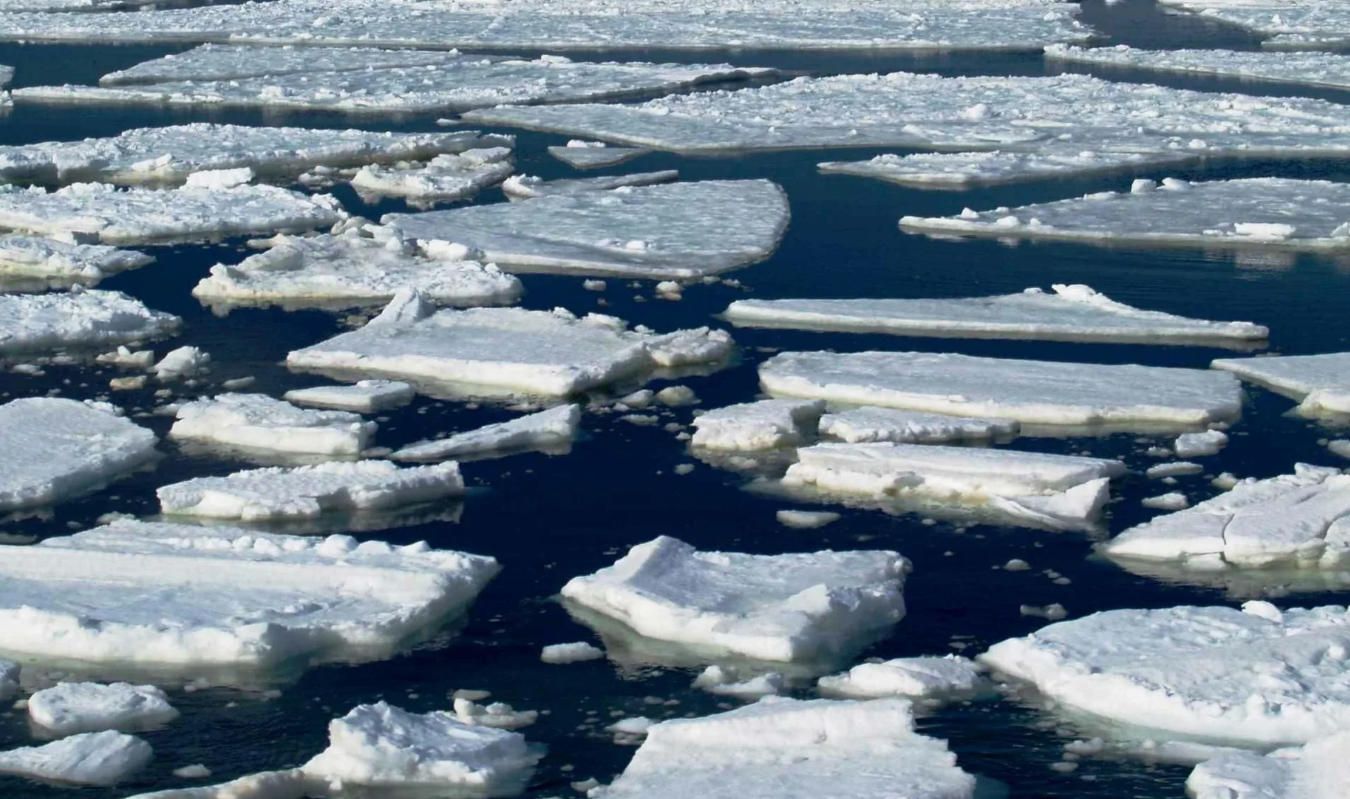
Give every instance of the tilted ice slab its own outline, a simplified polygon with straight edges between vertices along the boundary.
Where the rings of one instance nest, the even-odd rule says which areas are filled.
[[[440,155],[421,167],[408,169],[375,165],[363,167],[352,178],[351,185],[364,195],[404,197],[421,201],[448,202],[468,198],[485,188],[495,185],[510,176],[514,170],[509,147],[471,149],[460,154]]]
[[[0,186],[0,226],[47,235],[75,234],[96,237],[105,244],[131,244],[216,238],[230,236],[304,230],[332,225],[347,217],[340,204],[330,195],[306,195],[267,185],[244,185],[226,189],[186,187],[164,190],[137,188],[120,190],[109,184],[81,183],[51,192],[39,187],[22,188],[11,185]]]
[[[1034,683],[1041,692],[1057,703],[1119,723],[1219,741],[1256,746],[1303,743],[1346,728],[1350,721],[1350,683],[1345,678],[1347,653],[1350,649],[1350,614],[1340,605],[1280,611],[1265,601],[1250,601],[1240,610],[1224,607],[1179,607],[1151,610],[1114,610],[1047,626],[1030,635],[998,643],[978,658],[986,665],[1009,676]]]
[[[1244,359],[1219,359],[1212,362],[1213,368],[1233,373],[1240,378],[1300,401],[1302,409],[1310,412],[1327,411],[1350,414],[1350,353],[1329,353],[1309,356],[1278,356]]]
[[[6,547],[0,565],[0,650],[46,659],[69,659],[88,663],[199,666],[222,664],[267,666],[300,656],[323,658],[385,648],[465,608],[499,569],[493,558],[430,549],[423,543],[396,547],[376,540],[359,544],[350,537],[307,538],[232,528],[122,521],[64,538],[47,539],[35,546]]]
[[[1020,423],[1011,420],[971,418],[867,406],[826,414],[821,417],[818,429],[821,435],[852,443],[890,442],[897,443],[936,444],[962,441],[1014,437],[1020,432]]]
[[[819,680],[818,686],[821,691],[829,694],[867,699],[900,696],[922,698],[968,694],[977,689],[981,679],[979,666],[967,658],[954,655],[942,657],[919,657],[894,659],[883,662],[861,664],[842,674],[824,677]]]
[[[12,355],[70,349],[110,348],[171,335],[179,329],[181,321],[178,317],[148,309],[139,301],[119,292],[80,289],[71,292],[31,295],[0,294],[0,354]]]
[[[23,398],[0,406],[0,511],[49,505],[96,490],[147,463],[154,457],[157,440],[153,433],[120,416],[114,406],[98,403],[85,403],[63,398]]]
[[[702,328],[659,335],[643,329],[628,330],[618,318],[594,314],[579,318],[562,308],[549,312],[514,309],[433,310],[418,294],[404,291],[377,317],[362,328],[288,355],[286,364],[293,369],[324,370],[443,383],[454,383],[490,392],[564,396],[646,374],[661,368],[716,363],[730,355],[731,339],[725,332]]]
[[[1296,747],[1280,749],[1265,755],[1249,752],[1229,752],[1200,763],[1192,772],[1186,782],[1187,794],[1195,799],[1339,799],[1350,782],[1350,731],[1345,731]]]
[[[483,258],[507,268],[662,279],[699,277],[765,260],[776,249],[787,227],[790,214],[787,198],[780,186],[765,180],[690,182],[545,197],[533,202],[473,206],[413,215],[390,215],[381,220],[400,234],[424,243],[441,242],[463,245],[483,253]]]
[[[197,478],[160,487],[157,493],[164,514],[250,521],[279,521],[314,518],[326,513],[346,513],[381,510],[430,502],[462,494],[464,486],[456,462],[402,469],[386,461],[365,460],[356,462],[334,462],[290,468],[273,467],[237,472],[224,477]]]
[[[1263,43],[1264,47],[1274,49],[1330,48],[1350,43],[1350,9],[1338,0],[1158,0],[1164,6],[1174,6],[1250,30],[1267,38]]]
[[[1268,328],[1246,322],[1218,322],[1188,318],[1162,312],[1143,310],[1115,301],[1085,285],[1054,284],[1051,294],[1035,287],[1016,294],[968,298],[934,299],[803,299],[734,301],[723,316],[738,326],[877,332],[916,336],[986,337],[1053,340],[1177,344],[1263,340],[1268,336]]]
[[[155,259],[151,256],[138,252],[118,249],[102,245],[81,244],[58,239],[17,234],[0,236],[0,275],[56,280],[92,286],[109,276],[146,265]]]
[[[916,733],[910,702],[900,699],[883,699],[867,702],[770,698],[748,706],[702,718],[669,720],[652,726],[630,764],[612,784],[595,792],[596,799],[670,799],[681,796],[733,799],[758,796],[782,798],[892,796],[910,799],[971,799],[976,779],[958,767],[945,742]]]
[[[169,789],[134,795],[127,799],[306,799],[307,790],[315,787],[298,768],[282,771],[268,771],[247,775],[228,782],[211,785]]]
[[[876,497],[915,496],[953,504],[988,505],[1008,515],[1054,529],[1076,529],[1092,524],[1109,496],[1109,480],[1127,471],[1119,461],[1008,450],[887,443],[856,444],[824,443],[798,450],[798,462],[791,465],[782,480],[786,486],[813,486],[826,494]]]
[[[1068,200],[981,212],[966,209],[959,216],[931,218],[904,216],[900,228],[910,232],[970,235],[1001,238],[1072,240],[1095,244],[1124,243],[1154,245],[1253,247],[1311,251],[1350,250],[1350,225],[1343,211],[1350,198],[1350,184],[1277,178],[1258,178],[1197,183],[1168,179],[1159,187],[1146,180],[1136,181],[1131,192],[1102,192]]]
[[[110,786],[121,782],[141,769],[151,760],[153,753],[151,746],[139,738],[114,731],[105,731],[71,736],[42,746],[26,747],[0,752],[0,774],[9,774],[41,780],[79,785]]]
[[[1212,371],[1141,366],[1030,361],[915,352],[807,353],[788,352],[777,355],[760,366],[761,385],[774,396],[813,398],[836,402],[1057,425],[1194,425],[1237,418],[1241,409],[1241,387],[1234,378]]]
[[[295,404],[365,413],[372,413],[404,405],[413,399],[415,392],[408,384],[396,381],[369,380],[350,385],[323,386],[289,391],[282,397],[287,401]]]
[[[1197,155],[1182,151],[1135,152],[1105,149],[1085,149],[1098,145],[1090,140],[1082,147],[1050,145],[1039,150],[943,153],[919,153],[908,155],[883,154],[866,161],[840,161],[819,163],[820,173],[874,178],[918,189],[964,189],[976,186],[1012,184],[1046,179],[1075,178],[1161,166],[1174,166],[1197,159]]]
[[[569,446],[576,435],[581,420],[581,406],[573,404],[558,407],[469,431],[455,434],[444,439],[422,441],[404,446],[390,455],[390,459],[402,461],[438,461],[450,458],[496,452],[510,452],[538,449],[546,450]]]
[[[552,156],[576,169],[584,170],[618,165],[652,152],[646,148],[610,147],[601,142],[587,142],[574,139],[565,146],[549,146],[546,151]]]
[[[816,661],[852,652],[904,617],[903,582],[910,565],[906,559],[890,551],[823,552],[769,556],[699,551],[676,539],[664,536],[634,547],[616,563],[591,575],[572,579],[561,590],[566,599],[621,622],[638,635],[686,646],[713,656],[737,655],[764,661]]]
[[[1177,561],[1191,568],[1212,571],[1234,568],[1344,568],[1350,564],[1350,476],[1342,475],[1338,469],[1297,464],[1294,473],[1259,481],[1248,479],[1229,491],[1188,509],[1161,516],[1125,531],[1098,548],[1112,558]]]
[[[169,434],[173,439],[203,442],[257,451],[320,455],[332,457],[357,456],[367,448],[378,427],[377,423],[364,421],[358,414],[333,410],[306,410],[262,394],[227,393],[182,404]]]
[[[1096,48],[1084,48],[1060,44],[1047,46],[1045,54],[1048,61],[1109,66],[1157,72],[1237,78],[1247,81],[1269,81],[1321,88],[1350,89],[1350,65],[1342,54],[1319,52],[1256,52],[1206,49],[1156,50],[1141,50],[1124,45]],[[1350,24],[1346,31],[1350,37]]]
[[[106,730],[129,732],[155,728],[171,722],[179,716],[179,712],[169,703],[163,691],[151,685],[136,686],[126,683],[103,684],[63,682],[55,686],[35,692],[28,700],[27,709],[32,722],[47,733],[58,736]]]
[[[279,305],[288,309],[313,307],[326,308],[387,304],[400,289],[414,289],[440,305],[511,305],[523,292],[520,280],[489,265],[459,258],[459,252],[447,252],[442,259],[434,248],[429,255],[385,228],[370,226],[364,229],[354,228],[339,234],[324,234],[312,237],[279,236],[267,241],[271,248],[234,265],[215,265],[192,291],[202,303],[227,309],[239,305]]]
[[[695,428],[691,444],[705,449],[755,451],[800,445],[813,437],[825,407],[825,402],[806,400],[764,400],[756,402],[734,405],[712,410],[694,419],[693,424]]]
[[[678,179],[678,170],[665,170],[664,171],[589,178],[548,180],[530,176],[517,176],[507,179],[502,186],[502,191],[511,200],[533,199],[538,197],[592,191],[607,191],[624,187],[646,186],[672,182]]]
[[[8,700],[18,693],[20,687],[19,682],[21,667],[17,664],[7,661],[0,661],[0,701]]]

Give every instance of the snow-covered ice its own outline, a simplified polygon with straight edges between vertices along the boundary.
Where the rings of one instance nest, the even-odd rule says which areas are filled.
[[[1154,72],[1236,78],[1246,81],[1276,82],[1316,88],[1350,89],[1350,65],[1342,54],[1327,52],[1255,52],[1217,49],[1144,50],[1122,45],[1110,47],[1088,48],[1058,44],[1045,47],[1045,54],[1048,61],[1105,66]],[[1350,25],[1345,32],[1350,36]]]
[[[1268,328],[1247,322],[1219,322],[1189,318],[1157,311],[1142,310],[1111,299],[1085,285],[1054,284],[1050,293],[1034,287],[1019,293],[984,297],[937,299],[821,299],[737,300],[729,305],[723,316],[738,326],[806,329],[811,330],[878,332],[909,336],[970,337],[1169,344],[1224,343],[1258,341],[1268,338]]]
[[[152,262],[154,258],[143,253],[99,245],[82,244],[58,239],[17,234],[0,236],[0,276],[42,279],[92,286],[104,279],[120,272],[138,268]]]
[[[102,76],[98,83],[103,86],[167,83],[184,81],[199,82],[223,81],[304,73],[335,73],[395,68],[426,67],[462,61],[464,57],[452,51],[435,50],[383,49],[367,47],[284,46],[280,47],[214,44],[206,44],[186,51],[143,62]]]
[[[1125,149],[1106,149],[1091,141],[1076,147],[1070,142],[1062,146],[1046,145],[1039,149],[1025,151],[1003,150],[985,152],[919,153],[907,155],[884,154],[865,161],[837,161],[818,164],[821,174],[847,175],[878,179],[918,189],[965,189],[976,186],[1002,185],[1049,179],[1076,178],[1165,166],[1175,166],[1197,160],[1199,156],[1185,151],[1136,152]]]
[[[194,346],[186,345],[170,351],[154,365],[152,369],[160,381],[170,381],[193,377],[202,373],[210,362],[210,355],[199,348]]]
[[[1230,376],[1210,370],[998,359],[951,354],[876,351],[847,354],[824,352],[793,352],[780,354],[760,365],[760,384],[773,396],[813,398],[837,402],[1056,425],[1194,425],[1237,418],[1242,400],[1240,384]]]
[[[164,692],[155,686],[120,683],[107,684],[62,682],[55,686],[35,692],[28,700],[27,709],[32,722],[48,734],[60,737],[74,734],[107,730],[131,732],[155,728],[171,722],[179,716],[179,712],[170,704]]]
[[[783,675],[777,672],[770,672],[751,677],[743,676],[738,670],[717,665],[710,665],[699,674],[692,683],[692,687],[701,689],[715,695],[733,697],[750,701],[757,700],[762,697],[780,694],[784,687]]]
[[[1141,505],[1146,508],[1173,511],[1179,511],[1188,507],[1189,501],[1185,494],[1178,492],[1170,492],[1165,494],[1149,497],[1141,500]]]
[[[865,406],[857,408],[827,413],[820,418],[819,433],[823,436],[851,443],[891,442],[896,443],[937,444],[965,441],[986,441],[992,439],[1011,439],[1020,432],[1020,423],[1011,420],[971,418],[878,407]]]
[[[169,436],[177,440],[197,441],[254,451],[316,455],[331,457],[354,457],[367,449],[378,427],[377,423],[364,421],[358,414],[336,410],[309,410],[260,394],[227,393],[182,404],[178,409]]]
[[[720,450],[754,451],[801,445],[813,438],[825,407],[824,401],[798,400],[762,400],[756,402],[734,405],[712,410],[695,418],[693,422],[695,429],[691,443],[695,447]]]
[[[352,385],[321,386],[288,391],[282,396],[286,401],[299,405],[304,405],[363,413],[373,413],[405,405],[413,399],[415,390],[409,385],[398,381],[364,380]]]
[[[443,242],[462,245],[482,253],[485,259],[508,269],[639,277],[658,279],[699,277],[762,261],[774,252],[786,229],[790,213],[786,195],[780,187],[766,179],[677,183],[543,197],[534,202],[479,205],[413,215],[390,215],[381,220],[402,235],[423,242]]]
[[[969,659],[954,654],[943,657],[917,657],[893,659],[883,662],[861,664],[844,673],[820,678],[818,688],[826,694],[866,699],[899,696],[919,698],[941,697],[974,692],[981,682],[979,665]]]
[[[682,645],[709,655],[737,655],[763,661],[816,661],[846,655],[904,617],[903,582],[910,565],[906,559],[891,551],[822,552],[771,556],[698,551],[686,543],[664,536],[634,547],[612,566],[568,582],[561,592],[566,599],[623,623],[637,635]]]
[[[619,165],[653,152],[646,148],[620,147],[610,147],[601,142],[586,142],[574,139],[565,146],[548,146],[547,153],[578,170],[592,169]]]
[[[1339,413],[1350,413],[1350,364],[1350,352],[1299,356],[1277,356],[1241,359],[1217,359],[1210,364],[1213,368],[1232,373],[1242,379],[1300,401],[1300,409],[1314,414],[1320,411]]]
[[[544,646],[541,652],[541,661],[550,664],[567,664],[604,658],[604,650],[586,642],[569,643]]]
[[[1280,749],[1265,755],[1252,752],[1228,752],[1198,764],[1186,781],[1187,794],[1195,799],[1339,799],[1350,784],[1350,731],[1342,731],[1300,746]]]
[[[45,745],[0,751],[0,774],[10,774],[42,780],[78,785],[111,786],[123,781],[144,767],[154,755],[151,746],[139,738],[114,731],[104,731],[74,735]]]
[[[170,789],[135,795],[128,799],[305,799],[307,790],[311,784],[300,769],[270,771],[247,775],[231,781],[214,785]]]
[[[1219,21],[1247,29],[1265,38],[1261,46],[1271,49],[1334,49],[1350,43],[1350,10],[1337,0],[1158,0],[1162,5],[1179,7]]]
[[[0,660],[0,701],[6,701],[13,697],[19,691],[20,685],[19,680],[21,671],[21,667],[13,662]]]
[[[484,706],[465,696],[458,696],[453,699],[455,717],[464,724],[471,726],[485,726],[500,729],[516,729],[531,725],[538,720],[539,712],[533,710],[517,711],[509,704],[493,702]]]
[[[1150,479],[1160,479],[1201,474],[1205,471],[1203,465],[1197,463],[1185,461],[1172,461],[1151,466],[1145,470],[1145,475]]]
[[[10,356],[27,353],[39,353],[59,350],[115,347],[171,335],[179,329],[181,321],[177,316],[150,310],[138,300],[118,292],[98,290],[80,290],[45,294],[0,294],[0,354]]]
[[[446,154],[438,156],[425,164],[410,168],[402,168],[398,166],[372,165],[363,167],[351,178],[351,184],[360,194],[381,197],[402,197],[422,202],[451,202],[471,197],[481,190],[497,184],[510,176],[514,170],[510,149],[503,147],[469,150],[459,154]]]
[[[1182,434],[1176,439],[1173,449],[1178,458],[1186,458],[1206,456],[1217,454],[1228,442],[1228,436],[1220,430],[1209,430],[1203,432]]]
[[[438,461],[450,458],[497,452],[503,453],[537,449],[547,451],[570,446],[580,425],[581,405],[572,404],[557,407],[439,439],[418,442],[404,446],[390,455],[390,459],[404,461]]]
[[[512,200],[532,199],[536,197],[592,191],[606,191],[629,186],[634,187],[667,183],[678,180],[678,170],[663,170],[663,171],[588,178],[547,180],[530,176],[517,176],[507,179],[502,186],[502,191]]]

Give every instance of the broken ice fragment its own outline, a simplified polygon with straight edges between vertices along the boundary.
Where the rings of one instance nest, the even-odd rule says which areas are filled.
[[[481,190],[499,183],[510,176],[514,169],[509,148],[492,148],[469,150],[459,154],[446,154],[438,156],[424,165],[413,168],[400,168],[396,166],[371,165],[362,168],[352,177],[351,184],[360,194],[378,197],[403,197],[423,203],[450,202],[471,197]]]
[[[125,683],[109,684],[62,682],[55,686],[35,692],[28,700],[28,712],[33,723],[49,734],[62,737],[80,733],[108,730],[131,732],[152,729],[171,722],[179,716],[179,712],[170,705],[163,691],[151,685],[136,686]]]
[[[824,401],[798,400],[763,400],[756,402],[729,406],[712,410],[695,418],[693,424],[696,429],[691,442],[693,446],[709,449],[735,451],[752,451],[794,446],[804,443],[813,437],[825,407]]]
[[[918,698],[941,697],[972,693],[980,683],[980,667],[969,659],[954,655],[942,657],[920,657],[895,659],[882,662],[861,664],[842,674],[823,677],[818,682],[819,689],[825,694],[864,699],[901,696]]]
[[[1282,748],[1264,755],[1254,752],[1228,751],[1201,762],[1192,772],[1186,782],[1187,794],[1197,799],[1338,799],[1350,777],[1347,760],[1350,755],[1350,732],[1342,731],[1297,747]]]
[[[651,149],[626,147],[610,147],[598,142],[582,142],[573,140],[566,146],[551,146],[546,149],[550,155],[578,170],[591,169],[618,165],[650,153]]]
[[[405,446],[390,455],[390,459],[402,461],[435,461],[486,453],[505,453],[536,449],[550,451],[568,447],[575,437],[581,419],[581,407],[574,404],[559,407],[461,433],[442,439],[423,441]]]
[[[1001,185],[1051,179],[1078,178],[1116,172],[1126,172],[1149,167],[1176,166],[1198,160],[1198,155],[1184,151],[1131,152],[1124,149],[1117,150],[1103,149],[1095,140],[1087,139],[1077,146],[1070,142],[1059,145],[1047,144],[1037,150],[945,153],[919,153],[903,156],[884,154],[867,161],[821,163],[818,170],[823,174],[838,174],[879,179],[917,189],[965,189],[976,186]]]
[[[287,401],[295,404],[365,413],[372,413],[405,405],[413,399],[414,391],[408,384],[396,381],[366,380],[349,386],[345,385],[323,386],[289,391],[282,397]]]
[[[1273,82],[1319,88],[1350,89],[1350,66],[1340,54],[1325,52],[1250,52],[1221,49],[1189,49],[1145,50],[1122,45],[1111,47],[1086,48],[1058,44],[1045,47],[1045,54],[1048,61],[1103,66],[1150,72],[1237,78],[1245,82]]]
[[[45,745],[0,751],[0,773],[77,785],[111,786],[123,781],[141,769],[152,759],[153,751],[149,744],[136,737],[113,731],[104,731],[74,735]]]
[[[342,411],[305,410],[261,394],[223,394],[183,404],[178,408],[175,422],[169,434],[173,439],[205,442],[254,451],[319,455],[331,457],[357,456],[367,448],[377,428],[376,422],[365,422],[358,414]]]
[[[528,176],[517,176],[506,179],[501,188],[510,200],[532,199],[536,197],[592,191],[606,191],[624,187],[648,186],[678,180],[678,173],[675,169],[656,172],[631,174],[590,178],[546,180]]]
[[[1211,363],[1212,368],[1230,372],[1242,379],[1300,401],[1300,410],[1313,414],[1320,412],[1350,413],[1350,380],[1345,377],[1350,366],[1350,353],[1328,353],[1316,355],[1292,356],[1274,356],[1257,359],[1218,359]]]
[[[168,336],[179,329],[181,321],[178,317],[148,309],[140,301],[122,293],[98,290],[78,290],[67,293],[33,294],[0,294],[0,355],[115,346]]]
[[[1020,423],[1008,420],[972,418],[877,407],[864,406],[858,408],[826,414],[821,417],[819,431],[821,435],[851,443],[881,442],[935,444],[963,441],[981,441],[991,439],[1012,439],[1020,431]]]

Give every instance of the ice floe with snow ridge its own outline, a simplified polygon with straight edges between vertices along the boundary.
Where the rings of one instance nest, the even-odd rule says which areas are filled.
[[[1315,415],[1321,412],[1350,413],[1350,378],[1346,377],[1350,364],[1350,352],[1294,356],[1274,356],[1244,359],[1217,359],[1210,364],[1213,368],[1234,374],[1244,380],[1300,401],[1300,411]]]
[[[820,173],[873,178],[917,189],[962,190],[977,186],[1001,185],[1045,180],[1077,178],[1163,166],[1175,166],[1198,160],[1199,155],[1183,151],[1134,152],[1121,149],[1108,149],[1095,142],[1076,147],[1069,143],[1025,151],[1004,150],[948,153],[884,154],[865,161],[836,161],[819,163]]]
[[[138,300],[119,292],[99,290],[82,290],[77,286],[72,292],[31,295],[0,294],[0,353],[7,356],[112,347],[162,338],[177,332],[181,325],[179,317],[149,309]]]
[[[1065,45],[1049,45],[1044,52],[1048,61],[1125,68],[1142,71],[1233,78],[1249,81],[1277,82],[1315,88],[1350,89],[1350,65],[1342,54],[1326,52],[1258,52],[1215,49],[1146,50],[1122,45],[1111,47],[1087,48]]]
[[[389,458],[400,461],[430,461],[537,450],[551,453],[569,449],[580,425],[581,409],[579,405],[572,404],[546,410],[476,429],[455,434],[443,439],[420,441],[405,446],[392,453]]]
[[[260,394],[228,393],[184,403],[178,409],[169,436],[173,439],[248,451],[320,456],[331,458],[356,457],[367,449],[378,427],[375,422],[364,421],[358,414],[336,410],[309,410]]]

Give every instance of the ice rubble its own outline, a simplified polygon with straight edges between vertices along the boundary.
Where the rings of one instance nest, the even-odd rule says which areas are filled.
[[[1153,245],[1256,247],[1309,251],[1350,250],[1350,225],[1342,211],[1350,199],[1350,185],[1321,181],[1276,178],[1260,178],[1194,183],[1168,178],[1159,186],[1148,180],[1136,180],[1130,192],[1102,192],[1073,199],[981,212],[967,209],[957,216],[930,218],[904,216],[899,225],[908,232],[983,236],[987,237],[1072,240],[1098,244],[1124,242]]]
[[[549,146],[546,151],[552,156],[576,169],[585,170],[619,165],[652,152],[645,148],[610,147],[600,142],[587,142],[579,140],[572,140],[565,146]]]
[[[517,176],[507,179],[502,186],[502,191],[511,200],[533,199],[538,197],[592,191],[606,191],[624,187],[646,186],[672,182],[678,179],[678,170],[663,170],[663,171],[588,178],[547,180],[530,176]]]
[[[823,677],[818,682],[819,689],[828,694],[866,699],[899,696],[920,698],[943,697],[976,691],[981,679],[979,666],[967,658],[954,655],[942,657],[916,657],[895,659],[882,662],[861,664],[842,674]]]
[[[929,353],[876,351],[847,354],[824,352],[782,352],[761,365],[759,372],[762,387],[775,396],[814,398],[838,402],[1057,425],[1194,425],[1237,418],[1241,408],[1241,385],[1230,376],[1214,371],[1141,366],[1030,361]]]
[[[641,328],[629,331],[622,319],[594,314],[579,318],[561,308],[551,312],[508,309],[431,310],[421,295],[403,290],[382,313],[363,328],[288,354],[287,363],[292,369],[327,370],[464,385],[483,391],[564,396],[649,373],[661,367],[677,367],[720,362],[730,353],[732,339],[724,332],[702,328],[658,335]]]
[[[1350,9],[1338,0],[1158,0],[1162,5],[1179,7],[1250,30],[1267,38],[1263,42],[1264,47],[1274,49],[1333,48],[1350,43]]]
[[[169,703],[164,692],[154,686],[123,683],[104,684],[63,682],[55,686],[35,692],[28,700],[27,709],[32,722],[48,734],[61,737],[81,733],[114,730],[129,732],[155,728],[171,722],[179,716],[179,712]]]
[[[959,768],[945,741],[916,734],[910,702],[900,699],[881,699],[867,702],[773,698],[709,717],[669,720],[649,727],[646,739],[622,774],[610,785],[593,792],[595,799],[652,799],[681,796],[732,799],[749,796],[772,796],[787,799],[818,797],[904,796],[910,799],[972,799],[976,779]]]
[[[18,234],[0,236],[0,275],[65,281],[90,286],[95,285],[105,278],[120,272],[138,268],[152,262],[154,258],[146,254],[99,245],[80,244],[73,241]]]
[[[828,495],[861,495],[870,497],[913,496],[956,504],[989,505],[1002,512],[1053,529],[1076,529],[1094,522],[1109,495],[1109,480],[1124,473],[1126,467],[1118,461],[1008,450],[883,443],[855,444],[825,443],[798,450],[798,462],[789,467],[783,479],[784,486],[812,486]]]
[[[1048,61],[1126,68],[1136,70],[1233,78],[1249,81],[1268,81],[1320,88],[1350,89],[1350,66],[1341,54],[1325,52],[1250,52],[1215,49],[1145,50],[1119,45],[1113,47],[1085,48],[1058,44],[1045,47],[1045,54]]]
[[[186,187],[167,190],[136,188],[123,190],[106,183],[79,183],[51,192],[43,188],[0,185],[0,226],[47,235],[79,235],[93,237],[106,244],[141,244],[167,240],[189,240],[306,229],[330,226],[347,217],[337,200],[328,195],[305,195],[272,186],[246,185],[225,189]]]
[[[694,419],[693,424],[695,428],[691,444],[705,449],[752,451],[801,445],[813,437],[825,408],[825,402],[805,400],[764,400],[756,402],[734,405],[712,410]]]
[[[1020,423],[1011,420],[971,418],[876,407],[864,406],[857,408],[829,413],[821,417],[819,431],[820,435],[850,443],[891,442],[898,443],[938,444],[961,441],[980,441],[1015,437],[1020,432]]]
[[[533,202],[481,205],[413,215],[390,215],[381,220],[401,235],[418,241],[457,244],[482,252],[484,258],[507,268],[662,279],[699,277],[762,261],[774,252],[786,229],[790,213],[786,195],[775,183],[763,180],[689,182],[545,197]]]
[[[69,659],[88,663],[170,665],[193,668],[215,664],[269,666],[298,656],[326,657],[364,650],[381,650],[465,608],[499,569],[494,559],[429,548],[423,543],[397,547],[376,540],[359,544],[350,537],[307,538],[232,528],[121,521],[64,538],[49,538],[34,546],[6,547],[0,565],[0,649],[44,659]]]
[[[403,197],[422,202],[450,202],[468,198],[485,188],[498,184],[511,175],[514,169],[510,148],[496,147],[469,150],[459,154],[443,154],[416,168],[401,168],[397,166],[369,165],[357,170],[350,183],[360,194],[381,197]]]
[[[1195,799],[1340,799],[1350,781],[1350,731],[1343,731],[1308,743],[1303,746],[1280,749],[1265,755],[1249,752],[1228,752],[1200,763],[1192,772],[1186,782],[1187,794]]]
[[[907,155],[884,154],[865,161],[845,161],[823,162],[817,166],[822,174],[837,174],[878,179],[917,189],[965,189],[975,186],[1001,185],[1059,178],[1075,178],[1163,166],[1176,166],[1199,159],[1198,155],[1187,152],[1133,152],[1123,148],[1123,143],[1113,146],[1090,142],[1076,147],[1070,142],[1061,146],[1047,145],[1036,151],[999,150],[987,152],[919,153]]]
[[[378,427],[377,423],[364,421],[355,413],[333,410],[306,410],[261,394],[228,393],[181,404],[168,436],[177,440],[198,441],[256,451],[318,455],[331,457],[358,456],[367,448]]]
[[[0,464],[0,509],[5,511],[49,505],[98,489],[150,461],[155,455],[156,438],[153,433],[120,416],[114,406],[98,403],[85,403],[63,398],[24,398],[0,405],[0,451],[5,452]]]
[[[586,608],[619,621],[636,634],[705,652],[740,656],[767,661],[813,661],[846,654],[904,617],[903,584],[909,561],[890,551],[821,552],[770,556],[698,551],[681,541],[665,536],[635,547],[613,565],[566,583],[562,596]]]
[[[139,301],[123,293],[98,290],[80,290],[70,292],[43,294],[0,294],[0,353],[7,356],[70,349],[87,349],[118,346],[168,336],[178,331],[181,321],[178,317],[148,309]]]
[[[286,401],[299,405],[305,405],[364,413],[372,413],[404,405],[414,398],[414,390],[410,385],[397,381],[368,380],[349,385],[322,386],[288,391],[282,396]]]
[[[1034,287],[1019,293],[984,297],[936,299],[818,299],[740,300],[730,304],[723,316],[739,326],[894,333],[898,335],[948,337],[986,337],[1079,341],[1107,341],[1170,344],[1244,342],[1268,338],[1268,328],[1247,322],[1219,322],[1188,318],[1162,312],[1143,310],[1115,301],[1085,285],[1054,284],[1050,293]]]
[[[149,744],[136,737],[113,731],[104,731],[75,735],[41,746],[0,751],[0,774],[10,774],[42,780],[80,785],[109,786],[119,783],[144,767],[152,759],[153,751]]]
[[[582,407],[573,403],[453,435],[443,439],[422,441],[404,446],[390,455],[390,459],[402,461],[437,461],[449,458],[496,452],[510,452],[534,449],[546,450],[569,446],[579,427]]]
[[[274,467],[237,472],[224,477],[197,478],[160,487],[157,493],[164,514],[250,521],[278,521],[313,518],[326,513],[348,513],[379,510],[425,503],[462,494],[464,487],[456,462],[402,469],[387,461],[367,460],[354,462],[331,462],[291,468]]]
[[[1301,410],[1313,413],[1324,411],[1339,413],[1350,413],[1350,360],[1350,352],[1300,356],[1277,356],[1243,359],[1218,359],[1211,363],[1212,368],[1232,373],[1243,379],[1299,401]]]
[[[289,309],[306,307],[335,308],[341,306],[386,304],[400,289],[414,289],[439,304],[466,306],[512,304],[523,292],[520,280],[489,265],[459,257],[460,252],[419,252],[414,244],[381,227],[371,225],[352,227],[339,234],[325,234],[311,237],[279,236],[265,242],[272,247],[235,265],[217,264],[192,292],[204,304],[226,308],[239,305],[277,304]]]

